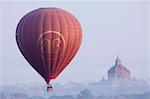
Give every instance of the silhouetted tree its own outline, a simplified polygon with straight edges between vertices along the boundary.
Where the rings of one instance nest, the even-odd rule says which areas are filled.
[[[28,95],[27,95],[23,93],[14,93],[10,95],[10,99],[29,99]]]
[[[94,97],[90,90],[86,89],[85,89],[81,91],[78,97],[78,99],[94,99]]]
[[[47,99],[74,99],[74,97],[70,95],[66,95],[64,96],[52,96]]]
[[[3,91],[2,93],[1,91],[0,95],[0,99],[6,99],[6,96]]]
[[[30,97],[30,99],[46,99],[44,97],[40,96],[32,96],[34,97]]]

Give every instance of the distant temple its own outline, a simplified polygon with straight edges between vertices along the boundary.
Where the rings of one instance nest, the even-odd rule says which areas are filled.
[[[115,62],[115,65],[111,68],[108,70],[108,80],[119,80],[126,79],[130,79],[130,76],[131,74],[129,70],[123,66],[119,57],[118,55]]]
[[[134,88],[133,89],[137,87],[138,86],[146,86],[145,89],[148,85],[149,86],[143,79],[139,80],[134,77],[132,79],[131,74],[131,72],[125,67],[123,65],[120,58],[119,57],[118,55],[115,61],[115,65],[114,65],[109,69],[107,73],[108,73],[108,79],[106,79],[103,77],[100,81],[95,83],[91,83],[92,86],[103,86],[102,89],[107,87],[109,89],[113,91],[113,88],[119,88],[123,89],[126,88],[124,89],[128,88],[126,89],[133,87],[134,85]]]

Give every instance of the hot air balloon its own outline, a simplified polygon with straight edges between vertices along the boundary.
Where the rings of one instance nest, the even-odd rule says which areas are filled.
[[[66,11],[59,8],[51,7],[49,8],[40,8],[32,11],[25,15],[19,22],[16,31],[16,41],[19,48],[21,52],[25,58],[34,69],[43,77],[47,84],[49,84],[51,80],[56,78],[65,68],[70,62],[73,58],[77,52],[80,46],[82,38],[82,30],[79,21],[73,15]]]

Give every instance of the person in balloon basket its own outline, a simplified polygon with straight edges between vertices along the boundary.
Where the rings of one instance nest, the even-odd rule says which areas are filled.
[[[52,92],[53,88],[51,84],[48,84],[47,87],[47,92]]]

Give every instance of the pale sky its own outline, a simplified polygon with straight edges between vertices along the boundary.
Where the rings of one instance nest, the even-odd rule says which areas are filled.
[[[82,27],[83,33],[83,40],[80,48],[77,54],[71,62],[67,67],[58,77],[54,82],[55,83],[57,82],[63,84],[69,81],[78,82],[83,82],[91,80],[98,81],[103,77],[107,78],[107,70],[113,66],[118,52],[124,66],[130,70],[132,75],[131,76],[140,79],[150,79],[150,74],[147,72],[150,72],[148,57],[150,55],[148,51],[149,43],[148,35],[149,31],[148,18],[148,3],[145,1],[121,1],[123,2],[115,1],[92,1],[94,2],[86,1],[70,2],[66,1],[60,2],[39,2],[41,1],[35,2],[31,1],[25,2],[9,2],[0,2],[0,23],[1,21],[0,28],[1,36],[0,43],[1,43],[0,50],[0,84],[9,83],[7,84],[16,83],[32,83],[34,82],[46,84],[43,79],[28,63],[24,58],[20,52],[17,46],[15,39],[15,33],[16,27],[19,21],[24,15],[33,10],[38,8],[45,7],[56,7],[61,8],[73,14],[80,22]]]

